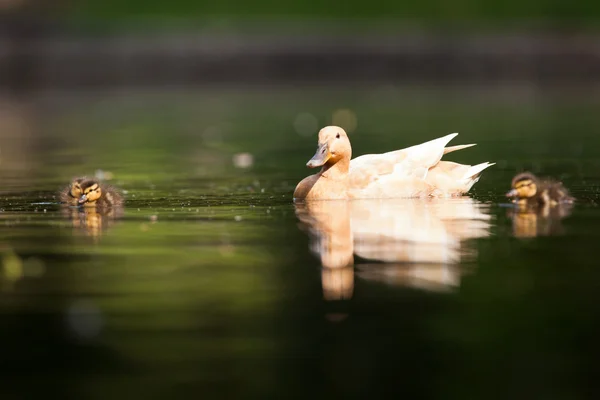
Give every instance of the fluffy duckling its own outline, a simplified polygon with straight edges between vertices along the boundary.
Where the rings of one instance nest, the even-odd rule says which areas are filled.
[[[564,187],[561,182],[550,180],[543,180],[528,172],[524,172],[515,176],[512,181],[512,189],[505,196],[512,198],[514,203],[529,206],[555,206],[559,204],[569,204],[574,202],[574,199]]]
[[[99,207],[103,208],[116,207],[121,207],[123,204],[123,199],[116,189],[110,186],[101,183],[97,180],[93,178],[80,177],[73,180],[73,182],[61,192],[60,196],[61,202],[74,206]]]
[[[59,196],[61,203],[66,204],[73,206],[77,206],[79,204],[78,201],[81,196],[83,192],[81,188],[81,183],[89,179],[90,178],[84,177],[76,178],[66,187],[59,193]]]

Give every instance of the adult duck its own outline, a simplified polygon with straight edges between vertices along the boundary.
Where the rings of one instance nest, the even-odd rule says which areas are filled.
[[[445,147],[458,133],[452,134],[414,146],[381,154],[370,154],[351,159],[352,150],[348,136],[342,128],[335,126],[328,126],[320,130],[318,137],[318,147],[314,156],[308,161],[307,166],[311,168],[322,167],[318,173],[307,177],[298,184],[294,192],[294,200],[367,199],[421,197],[443,197],[458,196],[467,192],[478,181],[482,171],[494,164],[487,162],[471,166],[440,160],[444,154],[470,147],[474,144]]]

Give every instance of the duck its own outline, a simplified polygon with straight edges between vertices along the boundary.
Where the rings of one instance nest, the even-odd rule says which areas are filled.
[[[420,197],[446,197],[459,196],[467,193],[480,178],[481,172],[496,163],[485,162],[472,166],[448,161],[441,161],[442,156],[451,152],[467,148],[476,144],[470,144],[445,147],[459,133],[454,133],[414,146],[381,154],[367,154],[352,159],[352,148],[347,134],[344,129],[338,126],[326,126],[319,131],[317,151],[306,165],[310,168],[322,167],[318,173],[308,176],[298,183],[293,194],[294,201],[360,199],[405,198]]]
[[[121,194],[113,187],[105,184],[94,178],[80,177],[74,178],[71,183],[60,192],[59,196],[62,203],[73,206],[96,207],[101,208],[122,207],[124,202]]]
[[[572,204],[575,200],[561,182],[550,179],[541,179],[530,172],[526,171],[518,174],[512,179],[511,190],[505,194],[507,197],[512,199],[513,203],[529,207],[535,207],[539,206],[544,207],[549,206],[551,207],[562,204]]]

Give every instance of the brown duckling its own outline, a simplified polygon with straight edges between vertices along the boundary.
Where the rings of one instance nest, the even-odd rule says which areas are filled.
[[[529,172],[524,172],[515,176],[512,181],[512,189],[505,196],[512,198],[514,203],[527,206],[555,206],[559,204],[569,204],[574,202],[574,198],[570,194],[568,190],[560,182],[547,179],[542,180]]]
[[[90,178],[84,177],[77,177],[79,178],[74,178],[72,182],[59,193],[59,198],[62,203],[74,206],[79,205],[78,201],[81,196],[83,192],[81,188],[81,183],[89,179]]]
[[[61,202],[76,206],[94,207],[95,206],[103,208],[116,207],[121,207],[123,204],[123,199],[120,193],[114,188],[108,185],[101,183],[96,179],[92,178],[81,177],[73,180],[73,182],[60,193]]]

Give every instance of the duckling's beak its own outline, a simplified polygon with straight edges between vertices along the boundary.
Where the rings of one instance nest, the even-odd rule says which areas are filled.
[[[506,193],[506,197],[517,197],[518,195],[518,193],[516,189],[514,189],[510,190],[510,191]]]
[[[87,197],[85,194],[83,195],[78,199],[78,203],[81,204],[85,203],[87,201]]]
[[[331,156],[329,149],[328,142],[319,146],[314,156],[306,163],[307,167],[314,168],[319,167],[323,165],[328,161]]]

